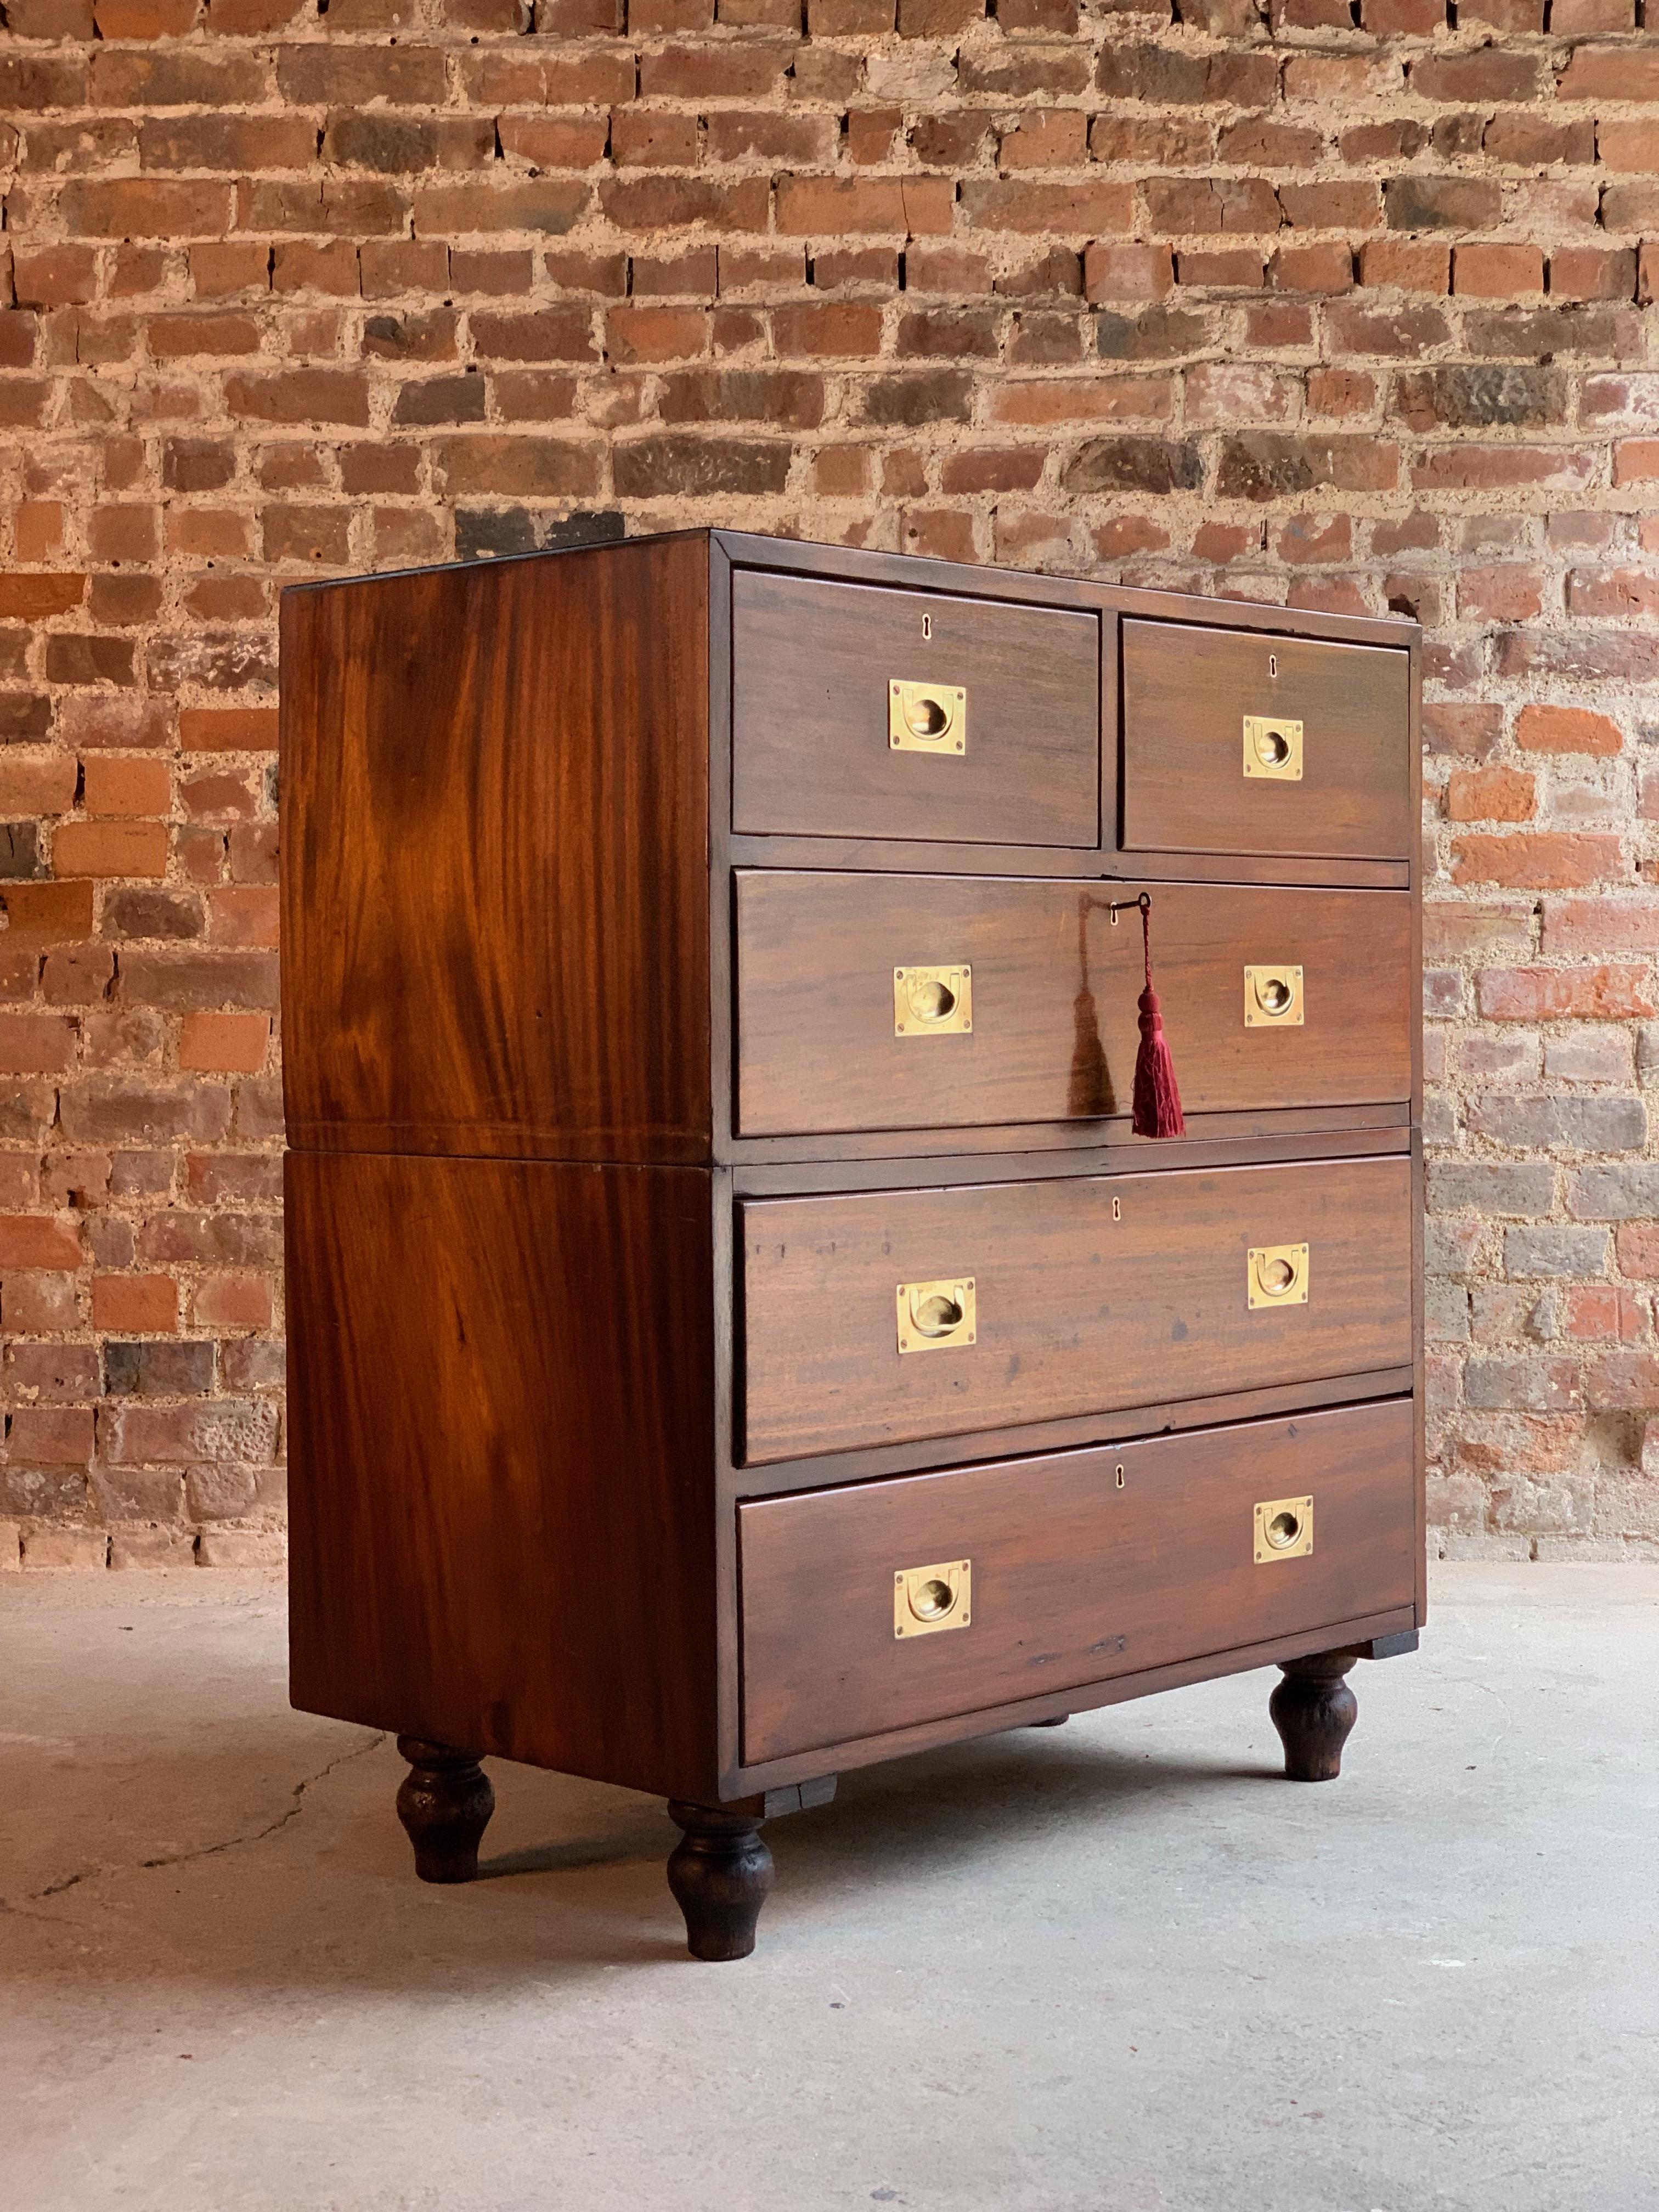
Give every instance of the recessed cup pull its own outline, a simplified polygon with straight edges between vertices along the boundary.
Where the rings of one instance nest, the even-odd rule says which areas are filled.
[[[1254,1553],[1255,1563],[1267,1565],[1312,1554],[1314,1536],[1313,1498],[1310,1496],[1261,1501],[1254,1506]]]
[[[1306,1304],[1309,1298],[1310,1249],[1306,1243],[1264,1248],[1251,1248],[1247,1254],[1247,1306],[1250,1310]]]
[[[965,688],[922,681],[889,679],[889,748],[955,756],[964,754],[967,733],[967,695]]]
[[[1297,964],[1248,966],[1243,969],[1244,987],[1243,1013],[1245,1026],[1302,1026],[1304,1023],[1304,969]]]
[[[894,1574],[894,1638],[908,1638],[968,1626],[971,1619],[971,1561],[963,1559],[898,1570]]]
[[[1301,781],[1303,774],[1304,722],[1298,719],[1259,715],[1244,715],[1243,722],[1243,767],[1244,776],[1283,781]]]
[[[902,1354],[973,1346],[976,1336],[976,1289],[975,1278],[956,1278],[897,1285],[896,1297],[898,1351]]]
[[[896,967],[893,971],[895,1036],[915,1036],[968,1034],[972,1030],[972,969],[969,963],[945,966]]]

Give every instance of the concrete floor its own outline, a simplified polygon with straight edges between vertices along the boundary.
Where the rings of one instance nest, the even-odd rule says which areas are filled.
[[[1635,1565],[1475,1566],[1443,1570],[1422,1654],[1358,1671],[1362,1713],[1341,1783],[1316,1789],[1278,1781],[1263,1674],[1209,1685],[849,1777],[836,1805],[770,1829],[779,1878],[750,1962],[702,1967],[685,1959],[660,1866],[673,1834],[657,1804],[628,1794],[498,1765],[487,1880],[459,1891],[417,1886],[391,1804],[402,1767],[389,1741],[287,1709],[280,1588],[216,1575],[9,1578],[0,1601],[0,2197],[13,2212],[808,2212],[868,2204],[995,2212],[1616,2212],[1659,2203],[1659,1571]]]

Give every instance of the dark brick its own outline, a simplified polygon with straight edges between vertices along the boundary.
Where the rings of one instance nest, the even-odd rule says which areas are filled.
[[[1194,441],[1174,442],[1147,437],[1123,436],[1097,439],[1085,443],[1062,469],[1061,485],[1067,493],[1079,496],[1110,490],[1138,490],[1161,494],[1199,489],[1203,478],[1200,448]]]
[[[173,1397],[205,1395],[212,1388],[214,1376],[214,1345],[209,1342],[144,1340],[138,1341],[106,1341],[103,1346],[105,1391],[110,1396]]]

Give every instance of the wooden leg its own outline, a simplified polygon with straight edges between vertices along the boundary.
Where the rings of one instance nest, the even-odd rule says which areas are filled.
[[[417,1877],[431,1883],[463,1883],[477,1877],[478,1846],[495,1806],[494,1789],[474,1753],[410,1736],[398,1736],[398,1750],[411,1766],[396,1797],[398,1814],[414,1846]]]
[[[684,1835],[667,1862],[668,1885],[684,1917],[690,1953],[701,1960],[719,1961],[742,1959],[754,1951],[758,1915],[775,1880],[772,1856],[760,1833],[761,1820],[744,1814],[671,1800],[666,1809]]]
[[[1280,1664],[1283,1679],[1272,1692],[1269,1714],[1283,1743],[1286,1778],[1322,1782],[1340,1777],[1342,1747],[1357,1718],[1358,1703],[1344,1679],[1360,1656],[1351,1650],[1314,1655]]]

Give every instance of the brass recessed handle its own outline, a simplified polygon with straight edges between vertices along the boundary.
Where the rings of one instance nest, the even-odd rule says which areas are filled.
[[[972,1030],[971,966],[965,963],[950,966],[896,968],[893,969],[895,1036],[964,1034]]]
[[[1313,1499],[1311,1495],[1260,1502],[1254,1506],[1255,1560],[1258,1564],[1272,1564],[1279,1560],[1310,1556],[1313,1549]]]
[[[1248,777],[1289,781],[1302,781],[1304,725],[1301,720],[1273,716],[1244,715],[1243,724],[1243,774]]]
[[[956,1278],[897,1285],[896,1295],[898,1352],[902,1353],[972,1346],[975,1342],[975,1279]]]
[[[1299,965],[1248,966],[1244,969],[1244,1019],[1246,1025],[1302,1026],[1304,1022],[1304,970]]]
[[[926,682],[889,679],[889,729],[890,748],[955,756],[964,753],[967,729],[967,695],[965,688]]]
[[[894,1571],[894,1632],[896,1638],[912,1638],[969,1626],[971,1599],[971,1561],[961,1559]]]
[[[1310,1248],[1305,1243],[1264,1248],[1250,1248],[1247,1256],[1247,1306],[1251,1310],[1308,1303]]]

